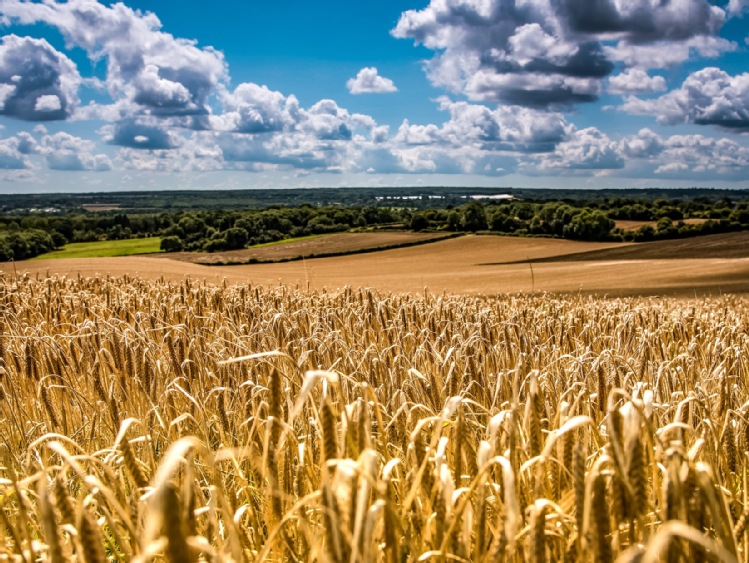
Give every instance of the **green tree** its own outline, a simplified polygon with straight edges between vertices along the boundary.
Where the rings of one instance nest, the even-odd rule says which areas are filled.
[[[447,225],[448,230],[453,231],[459,231],[461,224],[461,218],[459,213],[455,209],[450,209],[447,215]]]
[[[244,229],[236,227],[232,227],[221,233],[220,237],[226,240],[226,250],[233,250],[245,248],[249,239],[249,233]]]
[[[596,241],[606,240],[610,235],[615,225],[614,221],[609,218],[604,212],[597,210],[589,210],[587,209],[574,216],[568,225],[564,229],[564,236],[570,238],[581,240]]]
[[[50,235],[56,248],[59,248],[67,244],[68,240],[63,234],[56,230],[52,230]]]
[[[420,213],[414,213],[411,218],[410,227],[412,230],[417,232],[425,230],[429,227],[429,221],[424,214]]]
[[[472,202],[464,206],[461,221],[461,225],[464,230],[474,232],[487,229],[487,221],[483,205],[477,202]]]
[[[656,226],[656,230],[659,236],[667,236],[678,232],[672,221],[669,217],[663,215],[658,221]]]
[[[184,249],[180,238],[176,236],[166,236],[161,239],[160,246],[161,250],[165,252],[178,252]]]

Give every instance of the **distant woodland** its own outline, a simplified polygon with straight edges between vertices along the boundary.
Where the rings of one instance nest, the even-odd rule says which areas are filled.
[[[646,241],[749,229],[749,192],[705,189],[685,190],[570,191],[469,188],[405,188],[391,189],[250,190],[237,192],[143,192],[88,194],[50,194],[5,196],[0,211],[0,261],[27,259],[71,243],[159,236],[163,251],[225,251],[293,238],[344,231],[394,229],[420,231],[473,232],[525,236],[553,237],[592,241]],[[627,221],[627,229],[616,226]]]

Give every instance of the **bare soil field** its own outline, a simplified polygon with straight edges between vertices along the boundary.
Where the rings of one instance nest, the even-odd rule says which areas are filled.
[[[719,258],[724,259],[749,258],[749,231],[742,232],[714,234],[680,239],[656,241],[644,243],[599,249],[559,256],[550,256],[538,259],[537,261],[572,262],[591,261],[634,260],[663,260]]]
[[[336,255],[416,244],[443,239],[452,235],[440,233],[389,232],[373,232],[369,233],[340,233],[303,239],[290,242],[283,242],[239,250],[213,253],[199,253],[185,252],[165,254],[163,258],[178,260],[200,264],[245,264],[251,261],[264,262],[276,262],[323,255]]]
[[[654,228],[656,227],[657,223],[656,221],[625,220],[624,220],[617,220],[615,223],[615,227],[626,231],[632,231],[637,230],[643,226],[648,225]],[[698,218],[693,218],[689,219],[685,219],[682,221],[686,224],[697,225],[705,223],[708,219]],[[678,223],[678,221],[674,221],[674,223]]]
[[[434,293],[471,294],[524,293],[538,292],[589,293],[613,295],[717,295],[723,293],[749,293],[749,233],[737,233],[667,242],[673,246],[662,243],[628,244],[614,243],[587,243],[564,240],[481,236],[469,236],[436,242],[426,245],[370,253],[274,264],[259,264],[236,266],[211,266],[147,256],[114,258],[55,260],[0,265],[3,275],[11,276],[25,272],[31,275],[125,275],[178,280],[187,276],[211,283],[277,285],[322,290],[335,290],[346,286],[371,287],[384,292],[411,292],[428,290]],[[723,256],[720,250],[723,246],[735,249]]]
[[[100,212],[118,210],[122,207],[118,204],[83,204],[81,207],[86,210],[92,212]]]

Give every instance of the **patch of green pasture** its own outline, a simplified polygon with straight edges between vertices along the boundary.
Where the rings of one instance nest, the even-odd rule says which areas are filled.
[[[150,237],[111,241],[101,241],[65,244],[61,249],[37,256],[33,260],[38,260],[62,258],[85,258],[122,256],[157,253],[161,252],[160,245],[161,237]]]

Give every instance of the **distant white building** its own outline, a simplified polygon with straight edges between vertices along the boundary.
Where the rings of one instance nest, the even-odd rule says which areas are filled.
[[[516,197],[510,194],[506,194],[484,195],[479,194],[475,195],[467,196],[472,199],[477,200],[511,200]]]

